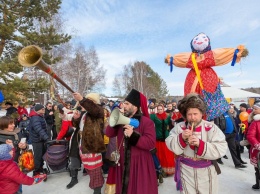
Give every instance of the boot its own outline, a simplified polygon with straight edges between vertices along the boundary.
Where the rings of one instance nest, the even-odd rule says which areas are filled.
[[[258,173],[256,172],[255,174],[256,184],[252,186],[252,189],[255,190],[259,190],[260,189],[259,186],[259,178],[260,178]]]
[[[92,194],[101,194],[101,188],[103,187],[96,187],[98,188],[94,188],[94,193]]]
[[[77,178],[78,174],[78,170],[73,170],[69,171],[71,172],[71,178],[72,176],[71,182],[67,185],[67,189],[70,189],[71,188],[78,183],[78,179]]]
[[[162,174],[159,174],[158,180],[159,178],[159,183],[163,183],[164,179],[163,181],[163,177]]]

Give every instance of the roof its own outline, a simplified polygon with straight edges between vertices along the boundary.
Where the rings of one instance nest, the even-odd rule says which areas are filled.
[[[250,92],[243,90],[237,88],[229,87],[222,86],[221,89],[226,99],[227,98],[243,98],[256,97],[260,97],[260,94],[255,93],[251,92]]]

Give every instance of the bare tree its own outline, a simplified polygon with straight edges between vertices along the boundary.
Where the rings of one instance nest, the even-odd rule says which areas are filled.
[[[119,74],[115,76],[113,82],[113,90],[115,93],[115,95],[121,97],[122,95],[122,82],[120,82],[120,77],[123,77]]]
[[[90,48],[86,51],[83,45],[79,45],[75,48],[74,55],[74,56],[70,58],[68,62],[65,66],[65,71],[66,79],[75,90],[83,94],[85,94],[91,91],[106,87],[105,86],[105,80],[106,70],[100,65],[98,57],[94,47]]]
[[[149,65],[148,65],[144,62],[140,62],[136,61],[133,65],[130,64],[125,66],[121,75],[122,75],[122,80],[119,80],[118,84],[119,83],[125,87],[121,87],[124,89],[124,95],[129,92],[132,88],[134,88],[138,90],[148,97],[152,96],[157,98],[166,96],[168,93],[167,86],[163,79],[161,79],[159,75],[151,69]]]

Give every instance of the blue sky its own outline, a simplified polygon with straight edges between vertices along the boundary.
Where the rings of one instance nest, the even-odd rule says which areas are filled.
[[[183,95],[183,88],[185,79],[189,69],[173,67],[173,73],[170,73],[170,68],[164,63],[164,59],[167,54],[176,54],[182,52],[190,52],[190,42],[193,37],[201,32],[207,33],[211,40],[211,48],[234,48],[241,44],[245,45],[249,51],[249,56],[233,67],[229,64],[214,68],[220,78],[221,76],[227,84],[237,88],[256,87],[260,87],[260,83],[259,79],[260,73],[259,61],[260,51],[260,14],[259,9],[260,5],[260,1],[256,0],[249,1],[233,0],[226,0],[210,1],[202,0],[198,1],[192,0],[183,1],[155,0],[133,0],[129,1],[123,0],[63,0],[62,7],[62,14],[66,22],[66,28],[67,32],[72,33],[74,41],[83,43],[86,47],[94,46],[97,52],[101,63],[107,71],[106,89],[102,92],[108,95],[113,95],[112,84],[115,75],[122,71],[122,67],[127,64],[137,61],[144,61],[166,81],[170,95]]]

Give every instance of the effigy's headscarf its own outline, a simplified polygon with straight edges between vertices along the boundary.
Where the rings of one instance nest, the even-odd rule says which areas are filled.
[[[203,54],[204,53],[211,50],[210,39],[207,35],[203,33],[200,33],[194,37],[191,41],[190,43],[192,52],[195,53]],[[201,44],[196,44],[199,42]]]

